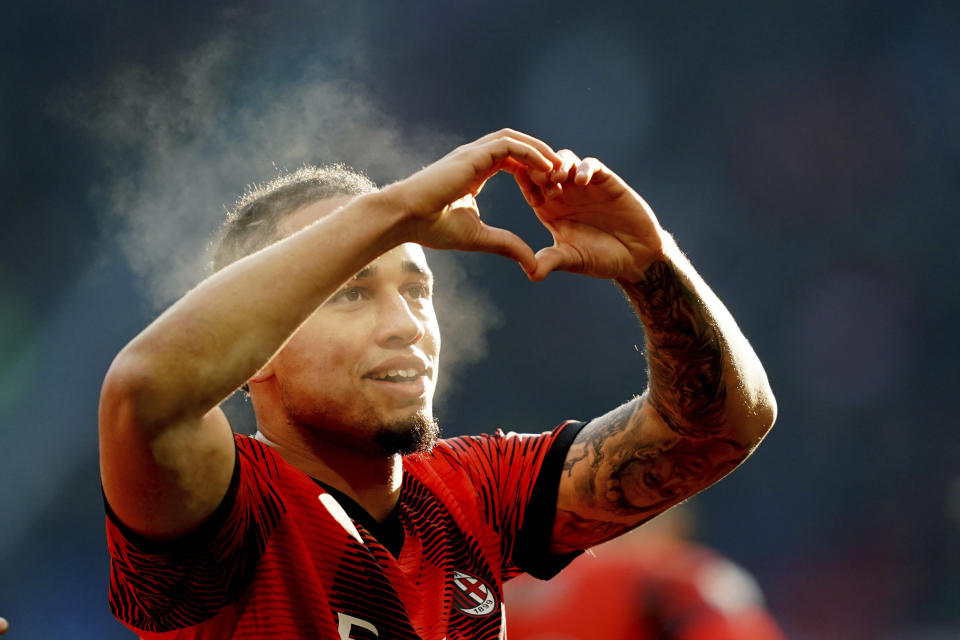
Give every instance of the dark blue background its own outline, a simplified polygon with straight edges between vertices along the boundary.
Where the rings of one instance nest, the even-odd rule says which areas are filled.
[[[780,418],[770,437],[743,467],[699,499],[701,537],[754,572],[791,638],[945,638],[960,635],[960,440],[954,418],[957,293],[955,242],[960,171],[960,12],[952,2],[639,3],[239,2],[229,4],[173,2],[7,3],[0,32],[2,228],[0,254],[0,612],[11,621],[10,638],[129,638],[105,606],[108,572],[96,464],[96,407],[99,383],[114,353],[183,288],[223,210],[248,184],[304,162],[349,161],[382,182],[404,176],[460,142],[507,125],[604,161],[642,193],[740,323],[765,363],[779,402]],[[642,335],[621,296],[610,283],[560,274],[534,286],[513,265],[494,256],[436,257],[452,371],[438,412],[449,436],[503,427],[532,432],[603,412],[643,390]],[[515,230],[537,248],[548,240],[508,178],[490,183],[479,201],[486,219]]]

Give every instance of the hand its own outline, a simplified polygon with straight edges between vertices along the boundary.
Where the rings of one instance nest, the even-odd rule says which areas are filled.
[[[515,259],[530,275],[537,267],[533,251],[524,241],[511,232],[487,225],[480,220],[478,208],[474,199],[489,178],[502,170],[523,174],[533,188],[546,187],[552,172],[562,166],[562,159],[547,145],[534,137],[509,129],[504,129],[457,148],[446,156],[406,179],[388,186],[382,191],[408,213],[411,226],[410,240],[432,248],[490,252]]]
[[[0,617],[0,635],[4,634],[7,631],[9,627],[8,623],[4,618]]]
[[[569,150],[562,150],[557,153],[562,159],[561,165],[547,180],[526,171],[515,171],[514,175],[527,201],[554,238],[554,246],[541,249],[536,255],[536,269],[528,273],[531,280],[539,281],[555,270],[575,272],[601,278],[609,278],[633,282],[639,280],[648,266],[662,255],[664,233],[651,209],[643,199],[620,178],[594,157],[582,160]]]

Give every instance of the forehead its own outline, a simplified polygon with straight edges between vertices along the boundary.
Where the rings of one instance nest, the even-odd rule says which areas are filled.
[[[428,267],[425,255],[421,246],[414,243],[406,243],[396,247],[380,256],[358,272],[353,279],[371,278],[378,276],[400,275],[404,274],[417,275],[432,279],[432,273]]]

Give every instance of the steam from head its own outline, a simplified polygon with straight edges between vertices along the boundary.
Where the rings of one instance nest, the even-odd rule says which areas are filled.
[[[70,90],[54,111],[92,136],[103,153],[108,178],[91,195],[105,212],[104,231],[121,246],[151,305],[159,309],[176,300],[208,272],[210,242],[224,217],[225,203],[234,202],[243,184],[265,182],[305,163],[347,163],[385,182],[407,175],[453,146],[453,136],[405,132],[371,100],[362,88],[338,78],[313,61],[305,61],[301,75],[293,80],[245,79],[239,45],[227,34],[183,56],[178,65],[164,70],[129,67],[116,70],[97,90]],[[466,287],[463,272],[451,255],[435,258],[440,284],[436,302],[442,330],[449,338],[443,354],[446,384],[457,366],[477,359],[485,353],[484,331],[499,317],[483,295]]]
[[[110,231],[116,233],[135,272],[142,280],[148,299],[157,308],[170,304],[203,276],[208,240],[218,227],[226,203],[232,203],[245,183],[267,181],[292,168],[311,162],[345,162],[385,181],[409,174],[448,145],[444,136],[403,135],[396,123],[378,109],[360,88],[338,80],[315,64],[291,83],[258,78],[245,84],[237,69],[240,59],[236,43],[225,35],[188,54],[175,68],[160,72],[134,67],[117,70],[99,90],[84,93],[66,103],[60,111],[94,136],[104,152],[110,178],[95,195],[108,209]]]

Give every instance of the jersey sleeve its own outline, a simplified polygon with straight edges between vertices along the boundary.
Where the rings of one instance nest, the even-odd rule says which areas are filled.
[[[270,478],[278,473],[275,460],[259,442],[245,436],[235,435],[236,459],[229,489],[216,511],[196,530],[177,540],[160,542],[138,535],[123,524],[105,501],[107,538],[111,559],[110,608],[117,619],[136,631],[156,633],[189,627],[208,620],[237,599],[240,593],[250,582],[270,535],[285,511],[282,499],[271,487]]]
[[[544,580],[555,575],[581,552],[559,555],[550,554],[548,549],[556,512],[557,495],[561,473],[568,449],[584,424],[569,420],[551,431],[539,434],[496,433],[489,435],[460,437],[445,440],[443,455],[451,456],[466,473],[479,501],[484,518],[500,536],[504,579],[509,579],[522,571]]]

